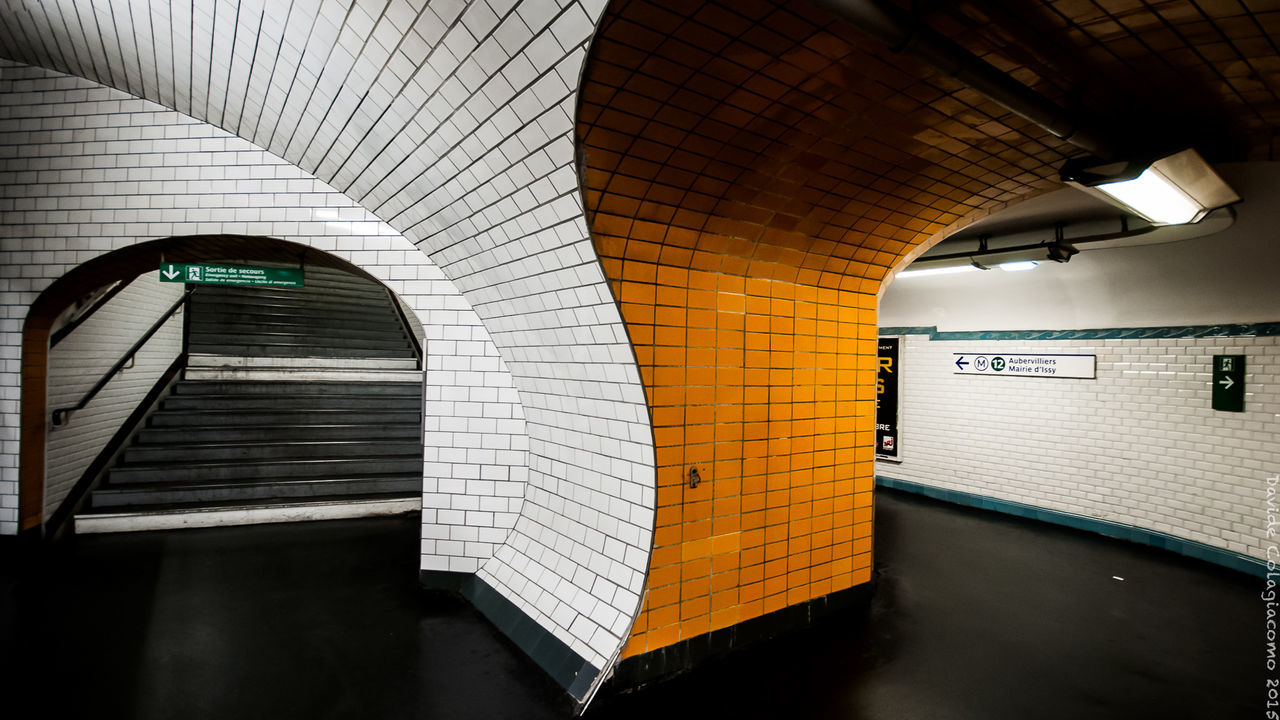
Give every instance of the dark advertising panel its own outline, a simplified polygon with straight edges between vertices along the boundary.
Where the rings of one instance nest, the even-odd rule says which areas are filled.
[[[897,460],[900,456],[901,439],[899,429],[900,361],[901,337],[880,337],[878,343],[877,399],[876,408],[876,455],[882,459]]]

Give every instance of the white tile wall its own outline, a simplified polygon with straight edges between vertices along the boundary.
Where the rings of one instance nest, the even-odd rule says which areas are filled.
[[[1260,558],[1265,558],[1266,479],[1280,473],[1280,337],[1237,338],[1029,341],[930,341],[926,335],[908,335],[903,353],[901,464],[878,462],[877,474],[1113,521],[1157,531]],[[954,375],[954,352],[1097,354],[1097,380],[1079,380]],[[1214,354],[1246,354],[1246,413],[1211,410],[1211,361]]]
[[[171,317],[143,346],[130,366],[118,372],[84,409],[74,412],[62,426],[50,426],[47,437],[44,500],[44,515],[46,519],[55,511],[97,455],[182,351],[183,316],[180,312]],[[47,408],[50,413],[57,408],[73,407],[183,293],[183,285],[162,282],[151,272],[136,279],[49,350],[47,385]]]
[[[637,609],[650,547],[654,493],[652,438],[643,392],[625,332],[588,237],[573,158],[575,96],[586,48],[606,0],[461,0],[446,3],[331,0],[291,4],[244,0],[199,0],[187,7],[153,2],[148,32],[133,32],[125,19],[141,15],[127,0],[102,0],[93,12],[72,13],[71,4],[17,0],[0,5],[0,50],[10,56],[127,89],[242,136],[316,175],[390,224],[431,257],[477,311],[511,372],[527,413],[530,458],[527,503],[505,545],[479,571],[482,577],[593,664],[603,668],[619,646]],[[599,540],[605,535],[623,539],[623,551]],[[459,544],[451,538],[446,555],[453,564]],[[440,566],[434,555],[423,565]]]
[[[154,238],[212,233],[269,236],[306,244],[357,264],[389,286],[422,322],[427,350],[424,431],[423,562],[474,572],[512,529],[522,506],[528,470],[528,439],[523,411],[509,372],[478,316],[440,269],[403,237],[344,196],[291,165],[226,132],[91,82],[29,67],[0,65],[0,303],[5,309],[0,339],[7,360],[0,382],[5,391],[4,432],[13,434],[0,462],[15,473],[0,489],[6,534],[16,532],[18,355],[25,309],[46,285],[73,267],[107,251]],[[85,444],[107,439],[116,428],[80,413],[71,427],[93,430],[80,441],[60,429],[50,432],[49,456],[88,462],[93,456]],[[92,373],[77,345],[99,336],[100,313],[56,347],[50,366],[60,373]],[[78,478],[78,470],[50,462],[51,502]],[[94,379],[63,387],[58,377],[50,377],[50,409]],[[466,542],[465,552],[455,553],[435,547],[440,540]],[[100,352],[108,367],[119,353],[94,345],[88,354]],[[152,312],[160,313],[172,300],[153,298]],[[82,451],[72,457],[61,452],[68,442]],[[135,306],[129,290],[113,300]]]

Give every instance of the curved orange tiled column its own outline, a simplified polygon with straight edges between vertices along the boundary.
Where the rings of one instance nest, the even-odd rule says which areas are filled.
[[[1063,154],[1057,141],[1045,139],[1040,157],[1013,150],[997,133],[1016,133],[1021,143],[1045,133],[999,112],[919,67],[897,67],[889,54],[804,2],[725,2],[704,3],[614,2],[606,14],[586,68],[579,120],[585,191],[593,237],[635,347],[652,414],[657,454],[657,517],[647,593],[623,656],[637,655],[866,582],[871,574],[877,292],[892,267],[920,243],[963,216],[1049,185]],[[697,469],[702,483],[690,487],[689,470]]]

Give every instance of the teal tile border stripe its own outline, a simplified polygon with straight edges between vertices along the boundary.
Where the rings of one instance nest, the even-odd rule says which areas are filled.
[[[944,341],[1011,340],[1020,341],[1043,340],[1164,339],[1191,338],[1266,337],[1280,336],[1280,321],[1267,323],[1127,328],[1112,328],[1065,330],[966,331],[939,331],[936,326],[917,326],[879,327],[879,335],[928,335],[930,340]]]
[[[1096,533],[1109,537],[1141,543],[1230,568],[1250,575],[1267,577],[1266,562],[1242,554],[1160,532],[1085,516],[954,490],[935,487],[878,475],[876,479],[877,486],[925,496],[953,503],[1041,521]]]

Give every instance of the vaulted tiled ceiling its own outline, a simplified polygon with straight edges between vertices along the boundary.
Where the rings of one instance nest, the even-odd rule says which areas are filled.
[[[1057,170],[1067,157],[1085,154],[946,74],[893,51],[851,25],[806,2],[749,1],[699,4],[640,0],[613,5],[594,50],[580,118],[590,172],[604,174],[586,180],[589,207],[603,216],[632,217],[752,239],[808,269],[842,273],[853,251],[886,271],[906,244],[969,215],[1057,185]],[[1213,161],[1274,159],[1280,150],[1280,59],[1271,30],[1280,30],[1280,4],[1239,0],[1142,2],[1138,0],[1013,2],[911,2],[919,20],[1099,130],[1126,153],[1166,152],[1194,145]],[[596,236],[604,257],[616,256],[607,231]],[[736,252],[758,257],[759,249],[738,244]]]
[[[743,262],[756,262],[750,276],[776,276],[762,264],[776,263],[800,270],[800,282],[855,290],[858,277],[878,282],[905,252],[932,234],[970,214],[1056,185],[1056,170],[1075,148],[937,71],[892,53],[879,43],[806,2],[709,2],[702,5],[639,0],[611,5],[591,56],[579,120],[586,155],[588,208],[594,212],[595,240],[611,276],[616,258],[648,255],[641,246],[686,245],[684,233],[647,233],[645,222],[672,226],[725,239],[709,250],[692,244],[685,265],[738,272]]]
[[[1280,4],[1274,0],[967,0],[953,1],[916,2],[924,22],[1057,102],[1091,116],[1125,141],[1138,144],[1195,145],[1213,161],[1280,159]]]
[[[489,173],[497,158],[486,152],[516,142],[523,151],[551,138],[538,127],[562,123],[565,108],[553,107],[530,128],[513,111],[484,114],[525,91],[545,103],[552,96],[568,99],[577,77],[554,66],[589,38],[591,18],[575,5],[504,2],[494,11],[462,13],[465,3],[350,2],[335,0],[309,4],[255,1],[185,4],[55,1],[6,3],[0,9],[0,55],[101,81],[217,124],[319,175],[419,242],[444,234],[454,239],[488,229],[468,211],[490,207],[502,198],[474,193],[466,175]],[[1274,159],[1280,149],[1280,52],[1280,6],[1272,0],[963,0],[905,2],[924,22],[1052,99],[1088,116],[1118,135],[1166,145],[1196,144],[1213,160]],[[998,163],[969,179],[986,184],[962,204],[977,207],[1038,184],[1028,173],[1051,179],[1058,156],[1072,151],[953,81],[894,56],[846,27],[813,34],[814,11],[795,10],[796,24],[772,27],[737,45],[768,54],[779,37],[807,43],[793,70],[836,73],[830,38],[857,46],[871,83],[835,123],[870,128],[887,121],[876,105],[911,116],[913,127],[884,127],[932,146],[934,164],[951,168],[967,146],[986,144]],[[705,9],[695,35],[683,37],[692,57],[720,48],[769,3],[746,0],[724,16]],[[647,15],[661,33],[663,4],[634,3],[629,16]],[[530,30],[546,23],[556,32],[537,39]],[[487,62],[503,67],[498,79],[489,80]],[[745,98],[744,114],[761,109]],[[743,99],[760,88],[743,88]]]

